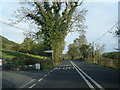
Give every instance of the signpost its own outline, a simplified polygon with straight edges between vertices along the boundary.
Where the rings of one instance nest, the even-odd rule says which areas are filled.
[[[37,70],[40,70],[40,63],[36,63],[35,66]]]
[[[43,52],[45,53],[49,53],[50,54],[51,52],[52,56],[52,61],[53,59],[53,50],[47,50]]]

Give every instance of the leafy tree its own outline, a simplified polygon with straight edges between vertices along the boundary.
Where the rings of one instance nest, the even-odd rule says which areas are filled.
[[[20,44],[16,44],[12,46],[12,50],[18,52],[20,51]]]
[[[70,44],[68,47],[68,55],[73,59],[74,59],[79,55],[78,48],[78,46],[77,48],[75,44]]]
[[[94,46],[94,42],[90,43],[89,42],[89,47],[88,54],[89,52],[88,57],[89,58],[94,58],[95,49],[94,51],[95,47]]]
[[[118,47],[117,49],[120,53],[120,29],[118,28],[116,29],[119,29],[115,31],[115,35],[118,39]]]
[[[87,45],[86,35],[85,37],[85,32],[84,29],[81,33],[81,34],[78,39],[77,37],[74,41],[74,43],[78,49],[79,56],[82,58],[82,57],[86,58],[84,57],[88,56],[88,50],[86,50],[90,47]]]
[[[21,43],[20,47],[20,51],[26,53],[30,53],[30,51],[32,47],[32,45],[35,43],[29,38],[25,38],[23,42]]]
[[[104,45],[96,44],[94,45],[95,49],[95,58],[99,58],[97,59],[101,58],[102,54],[102,53],[104,50],[105,45],[103,44]]]
[[[83,3],[81,2],[34,2],[32,3],[28,3],[28,5],[31,5],[30,8],[28,6],[27,8],[23,7],[23,13],[27,19],[32,20],[33,20],[38,27],[39,27],[39,31],[37,31],[35,35],[37,36],[41,35],[42,36],[44,41],[44,45],[47,45],[48,47],[48,49],[52,49],[53,51],[53,59],[54,65],[58,64],[60,61],[60,56],[64,48],[64,38],[66,37],[67,33],[71,31],[72,30],[71,27],[73,24],[78,27],[85,28],[81,26],[84,23],[85,19],[84,17],[86,13],[86,10],[81,10],[77,15],[73,13],[77,10],[75,9]],[[81,22],[82,23],[77,23],[77,21]],[[80,19],[77,17],[81,17]],[[20,10],[19,10],[20,12],[22,11]],[[80,8],[79,9],[80,11]]]
[[[89,46],[90,45],[82,44],[79,49],[81,54],[82,54],[83,59],[84,58],[88,58]]]

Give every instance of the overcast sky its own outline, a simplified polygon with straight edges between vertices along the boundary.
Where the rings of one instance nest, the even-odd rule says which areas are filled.
[[[100,44],[104,44],[106,45],[105,50],[104,52],[108,52],[115,51],[114,47],[115,48],[117,48],[118,42],[117,43],[117,38],[115,38],[113,33],[108,33],[103,37],[100,40],[96,41],[96,40],[100,37],[105,33],[118,22],[118,2],[84,2],[84,4],[79,8],[83,8],[88,9],[88,11],[86,16],[86,20],[85,24],[89,27],[86,30],[86,35],[88,42],[90,42],[97,41],[95,42]],[[0,25],[3,27],[0,27],[0,35],[1,35],[15,42],[20,43],[24,40],[23,30],[22,30],[3,24],[0,22]],[[7,19],[13,18],[14,11],[19,7],[19,6],[18,2],[5,2],[0,0],[0,21],[2,20],[3,21],[7,23],[9,23],[9,20]],[[69,33],[66,37],[65,42],[66,40],[66,44],[64,52],[64,54],[67,50],[67,46],[72,43],[73,43],[73,40],[79,36],[79,34],[75,32],[73,33]],[[17,25],[18,27],[23,28],[23,29],[28,28],[25,23],[21,23]],[[117,29],[115,28],[114,27],[111,31],[113,32]]]

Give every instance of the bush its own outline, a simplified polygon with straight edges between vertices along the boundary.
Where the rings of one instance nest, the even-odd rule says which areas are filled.
[[[85,61],[96,64],[103,66],[110,67],[116,69],[120,69],[120,64],[117,59],[113,59],[105,58],[97,59],[93,58],[95,59],[85,59]]]

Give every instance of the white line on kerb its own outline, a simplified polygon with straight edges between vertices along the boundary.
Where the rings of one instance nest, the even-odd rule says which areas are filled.
[[[91,83],[85,78],[87,77],[84,77],[80,71],[76,68],[72,61],[70,61],[70,62],[79,74],[80,74],[83,79],[87,84],[90,88],[91,90],[95,90],[95,89]]]
[[[33,85],[28,88],[32,88],[37,84],[33,84]]]

